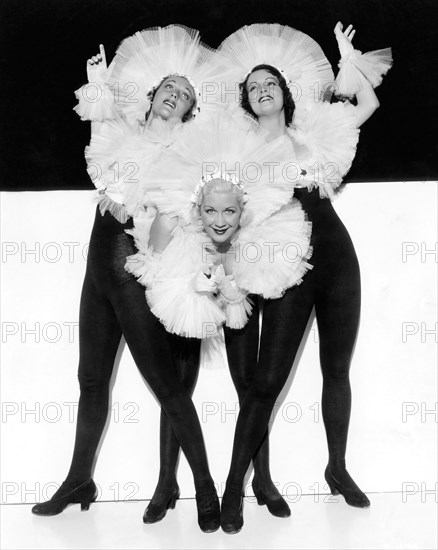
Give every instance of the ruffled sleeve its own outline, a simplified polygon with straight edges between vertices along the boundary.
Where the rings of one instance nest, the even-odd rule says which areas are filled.
[[[312,267],[307,261],[311,255],[310,239],[311,233],[311,223],[307,220],[299,202],[294,199],[291,203],[259,224],[243,227],[234,245],[234,255],[233,274],[237,284],[240,288],[252,294],[257,294],[269,299],[280,298],[288,288],[301,283],[303,275]]]
[[[74,92],[79,103],[72,109],[80,116],[81,120],[96,121],[102,122],[106,120],[116,119],[119,115],[116,105],[114,94],[107,84],[103,82],[91,82],[84,85]]]
[[[393,61],[391,48],[388,48],[369,52],[364,54],[359,50],[353,50],[341,58],[339,65],[340,70],[336,78],[336,95],[350,96],[354,96],[362,89],[364,81],[367,80],[374,88],[380,85],[384,76],[392,66]]]
[[[303,170],[303,180],[299,183],[310,186],[318,186],[321,197],[330,197],[334,195],[333,191],[341,184],[343,178],[349,170],[354,159],[359,136],[359,131],[357,127],[357,121],[356,108],[348,102],[329,103],[319,102],[314,105],[299,128],[291,129],[290,135],[300,145],[304,145],[308,151],[307,159],[301,161],[300,165]]]

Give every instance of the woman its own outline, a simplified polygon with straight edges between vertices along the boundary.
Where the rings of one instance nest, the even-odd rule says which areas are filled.
[[[276,399],[287,379],[313,307],[316,311],[320,342],[320,357],[323,376],[322,412],[327,436],[329,459],[325,477],[333,494],[341,493],[349,505],[368,508],[369,501],[346,471],[345,458],[351,399],[349,369],[358,327],[360,304],[360,273],[355,251],[348,233],[333,208],[329,199],[351,165],[358,135],[357,129],[379,105],[373,90],[390,67],[390,50],[361,55],[352,48],[351,41],[355,32],[350,25],[344,33],[339,22],[334,30],[341,51],[341,70],[337,81],[339,94],[356,95],[357,107],[340,103],[332,105],[319,101],[320,92],[327,91],[329,81],[324,82],[327,63],[319,47],[299,31],[278,25],[255,25],[241,29],[224,41],[220,48],[228,63],[234,67],[234,83],[241,76],[242,106],[261,126],[269,131],[274,142],[286,134],[290,137],[290,142],[284,153],[300,162],[302,183],[295,192],[312,224],[313,270],[306,275],[302,284],[288,290],[281,299],[265,301],[258,365],[240,410],[236,428],[231,465],[222,502],[221,528],[228,533],[237,533],[243,527],[243,511],[242,484],[253,455],[266,444],[266,429]],[[253,316],[245,331],[226,330],[227,353],[231,369],[246,376],[250,370],[248,358],[255,359],[258,342],[257,316]],[[263,492],[253,487],[259,504],[263,504]],[[289,127],[294,115],[295,127]],[[294,101],[291,94],[298,89]],[[312,64],[315,71],[312,82]]]
[[[291,202],[292,186],[281,177],[283,171],[282,154],[277,143],[266,143],[266,133],[257,129],[252,121],[243,121],[238,126],[230,114],[224,113],[212,120],[202,132],[195,132],[193,127],[187,129],[183,138],[164,156],[151,174],[151,180],[161,179],[157,189],[148,191],[148,200],[156,205],[159,213],[152,225],[150,236],[137,225],[133,233],[140,252],[128,260],[127,267],[147,288],[146,295],[151,309],[169,331],[190,338],[205,339],[207,355],[223,323],[233,328],[245,326],[254,303],[248,295],[257,294],[269,298],[280,297],[288,287],[300,283],[309,265],[306,260],[309,256],[310,226],[296,201]],[[175,471],[179,447],[165,414],[161,414],[161,451],[160,476],[155,495],[145,512],[144,521],[151,524],[164,518],[172,495],[178,491]],[[182,373],[184,382],[193,390],[197,374],[197,369]]]
[[[174,127],[169,121],[190,119],[200,106],[199,95],[189,79],[211,78],[210,53],[199,45],[198,32],[173,26],[163,29],[145,30],[125,40],[120,46],[110,69],[108,84],[96,81],[96,70],[105,72],[104,52],[88,61],[90,79],[102,102],[90,101],[89,90],[79,90],[78,94],[83,100],[77,109],[83,118],[106,121],[101,129],[94,123],[92,131],[103,130],[99,135],[93,134],[91,144],[87,151],[89,170],[100,169],[94,181],[101,192],[90,243],[80,309],[80,358],[79,369],[80,395],[75,445],[70,469],[64,482],[50,500],[36,505],[32,510],[36,515],[56,515],[71,503],[80,503],[84,511],[97,497],[96,487],[91,477],[93,463],[108,413],[109,384],[120,339],[123,334],[138,368],[162,406],[184,450],[194,476],[199,526],[205,533],[218,530],[220,514],[218,498],[209,470],[200,424],[192,400],[179,378],[175,365],[178,361],[197,361],[199,350],[176,337],[170,340],[164,329],[145,303],[143,287],[123,269],[127,257],[135,252],[134,240],[125,232],[133,227],[133,216],[144,212],[141,194],[130,171],[115,179],[111,169],[116,158],[124,168],[133,158],[142,178],[169,143],[169,135]],[[126,84],[133,85],[140,98],[137,102],[123,101],[130,90]],[[121,97],[108,100],[108,91],[117,82]],[[145,114],[146,130],[130,125]],[[118,113],[122,120],[107,122]]]

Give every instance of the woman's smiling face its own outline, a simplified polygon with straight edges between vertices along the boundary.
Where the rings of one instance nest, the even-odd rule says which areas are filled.
[[[204,228],[208,236],[217,244],[228,244],[238,229],[242,210],[239,204],[238,194],[231,191],[221,191],[220,189],[209,191],[204,197],[200,207],[200,213]]]
[[[278,78],[265,69],[260,69],[251,73],[247,81],[246,86],[249,102],[254,113],[258,117],[279,113],[283,108],[283,92],[279,84]]]

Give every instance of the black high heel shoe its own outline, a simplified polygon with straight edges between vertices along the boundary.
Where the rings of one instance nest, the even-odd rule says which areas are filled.
[[[351,486],[347,487],[341,484],[341,482],[334,477],[327,465],[324,476],[329,486],[332,495],[340,494],[344,496],[346,503],[352,506],[362,508],[366,508],[370,507],[370,501],[366,495],[359,488],[347,473],[351,480]]]
[[[216,490],[214,487],[204,489],[196,492],[196,499],[198,514],[198,523],[202,531],[206,533],[211,533],[217,531],[220,526],[220,520],[221,516],[218,496]]]
[[[233,488],[233,487],[226,486],[222,499],[221,516],[221,526],[223,531],[229,534],[236,534],[242,529],[244,521],[243,520],[243,496],[242,489]]]
[[[64,481],[60,487],[55,493],[50,500],[45,502],[36,504],[32,509],[32,512],[37,515],[46,516],[52,516],[61,513],[69,504],[80,503],[82,511],[88,510],[91,503],[95,501],[97,497],[97,488],[93,480],[90,479],[75,487],[72,487],[72,483]]]
[[[143,517],[143,522],[147,524],[155,523],[161,521],[166,515],[168,509],[175,509],[176,502],[179,498],[180,492],[178,484],[175,484],[172,489],[171,493],[167,501],[161,504],[157,504],[150,502],[145,511]]]
[[[257,483],[254,477],[252,482],[252,486],[254,494],[257,499],[258,505],[266,505],[268,509],[271,514],[277,517],[283,518],[290,517],[291,511],[288,505],[280,493],[278,498],[272,498],[264,492]]]

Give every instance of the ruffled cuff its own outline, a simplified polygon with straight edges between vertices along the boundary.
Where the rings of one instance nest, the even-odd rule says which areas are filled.
[[[82,120],[98,121],[101,122],[105,120],[113,119],[117,118],[118,114],[115,104],[115,99],[113,93],[107,84],[98,82],[90,82],[75,91],[75,95],[78,100],[78,105],[73,108]]]
[[[244,327],[252,311],[252,302],[247,297],[246,293],[241,292],[241,300],[229,301],[222,296],[222,302],[225,313],[226,319],[225,323],[227,327],[238,330]]]
[[[336,85],[336,95],[348,96],[351,97],[357,94],[362,88],[365,80],[369,81],[373,88],[381,84],[383,77],[391,67],[393,62],[391,47],[385,49],[377,50],[363,54],[358,50],[353,50],[340,59],[339,66],[340,69],[335,81]]]
[[[193,288],[191,279],[185,278],[173,278],[164,280],[154,280],[146,292],[146,297],[153,313],[163,324],[168,332],[174,333],[184,337],[203,339],[217,335],[219,328],[225,321],[225,314],[210,293],[202,292],[196,292]]]

